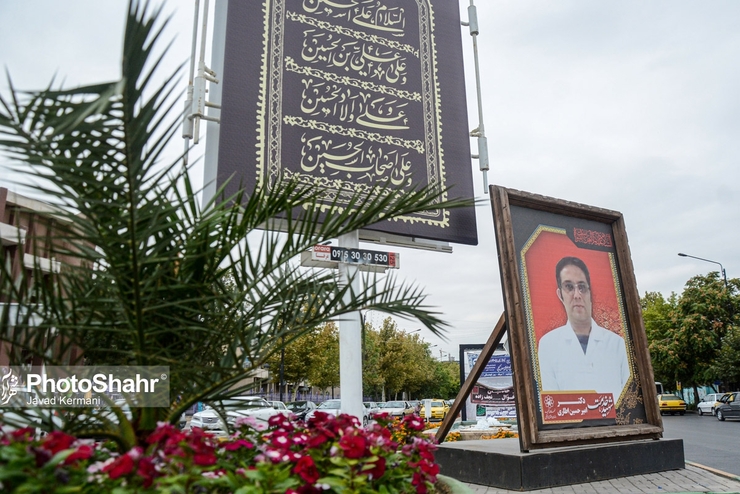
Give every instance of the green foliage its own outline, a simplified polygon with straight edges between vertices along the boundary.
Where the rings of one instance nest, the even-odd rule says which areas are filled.
[[[7,303],[0,318],[0,340],[13,346],[12,366],[30,357],[51,366],[64,363],[58,357],[74,346],[82,348],[88,363],[113,365],[170,366],[170,407],[134,409],[133,420],[103,416],[93,409],[74,409],[64,427],[78,436],[108,436],[125,449],[142,443],[160,420],[175,423],[184,410],[199,401],[212,402],[249,391],[249,385],[239,386],[252,370],[264,364],[282,346],[342,315],[366,308],[417,320],[434,333],[444,332],[445,324],[424,305],[425,294],[415,285],[397,284],[393,277],[365,281],[366,290],[355,294],[349,285],[340,284],[333,272],[301,269],[294,260],[310,246],[388,219],[434,207],[456,207],[468,201],[437,202],[442,191],[430,188],[399,194],[380,189],[374,195],[356,196],[341,206],[327,201],[321,190],[289,182],[274,187],[240,191],[233,197],[218,196],[201,208],[188,174],[177,160],[166,165],[164,151],[178,127],[176,72],[156,86],[155,77],[164,53],[155,53],[167,21],[159,23],[160,11],[133,0],[128,11],[120,80],[68,90],[16,91],[7,99],[0,99],[0,148],[19,162],[18,169],[39,179],[37,191],[61,207],[49,255],[76,260],[42,283],[34,283],[30,272],[14,280],[3,249],[0,260],[0,292],[20,307],[19,319],[10,321]],[[299,218],[286,220],[287,235],[274,233],[274,217],[298,211]],[[320,211],[335,211],[323,219]]]
[[[452,361],[436,361],[435,359],[431,379],[427,380],[423,388],[419,391],[418,395],[427,398],[454,399],[457,395],[460,389],[460,367],[458,362]]]
[[[641,300],[642,312],[648,340],[655,380],[666,384],[675,383],[677,379],[676,370],[680,363],[680,358],[674,347],[674,312],[677,305],[677,295],[672,293],[667,301],[659,292],[647,292]]]
[[[705,276],[696,276],[688,280],[680,297],[673,294],[666,300],[660,293],[648,292],[641,301],[651,357],[656,379],[665,383],[681,383],[685,387],[709,384],[719,379],[727,381],[737,375],[739,367],[735,348],[740,304],[740,279],[728,280],[727,286],[717,272],[711,272]]]
[[[417,416],[395,421],[381,417],[367,428],[361,428],[356,418],[346,415],[318,415],[307,423],[277,415],[267,423],[246,419],[238,421],[235,434],[223,442],[199,430],[183,432],[168,424],[161,424],[148,436],[144,447],[136,447],[123,454],[117,454],[102,443],[83,443],[73,436],[57,431],[41,439],[34,439],[32,429],[23,429],[7,435],[0,433],[0,485],[4,492],[56,494],[77,492],[96,493],[205,493],[276,494],[304,492],[348,493],[400,493],[427,492],[434,487],[439,469],[432,456],[436,448],[430,436],[423,436],[424,423]]]
[[[340,379],[339,372],[339,340],[338,329],[335,323],[329,322],[317,331],[314,335],[314,355],[313,364],[309,371],[309,380],[311,384],[323,389],[327,389],[339,386]]]
[[[384,320],[380,328],[376,330],[372,325],[366,324],[363,381],[366,395],[378,397],[383,401],[393,399],[404,392],[411,396],[420,395],[422,390],[432,383],[437,363],[431,354],[429,344],[421,339],[418,334],[401,331],[391,317]]]
[[[722,345],[718,356],[712,367],[711,372],[726,384],[727,388],[732,389],[736,389],[740,388],[740,326],[736,325],[728,330],[727,334],[722,339]]]

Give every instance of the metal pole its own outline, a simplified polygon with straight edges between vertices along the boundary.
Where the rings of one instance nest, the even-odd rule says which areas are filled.
[[[720,262],[715,261],[694,256],[683,253],[678,253],[678,256],[691,258],[707,262],[717,264],[719,265],[721,270],[721,274],[723,278],[724,284],[726,289],[728,289],[728,284],[725,270],[723,266]]]
[[[364,416],[363,410],[362,379],[362,344],[360,311],[356,311],[345,315],[339,320],[340,381],[341,397],[341,412],[356,416],[362,424]],[[349,303],[353,293],[360,293],[360,283],[357,265],[340,262],[339,267],[340,280],[345,286],[350,284],[351,288],[345,295],[345,303]],[[354,232],[340,236],[338,240],[339,247],[354,249],[359,249],[359,231]]]
[[[284,337],[281,337],[281,354],[280,358],[279,381],[279,387],[280,385],[279,394],[279,400],[284,403],[284,393],[283,395],[284,389],[284,362],[285,354]]]
[[[479,167],[483,175],[484,185],[484,193],[488,195],[488,186],[487,173],[490,168],[489,163],[487,141],[483,118],[482,95],[480,77],[479,60],[477,44],[477,37],[479,33],[477,14],[477,10],[473,0],[470,0],[470,5],[468,8],[468,22],[462,22],[462,25],[469,26],[469,29],[473,44],[475,74],[478,110],[479,124],[478,128],[470,132],[471,137],[477,137],[478,145],[478,153]]]

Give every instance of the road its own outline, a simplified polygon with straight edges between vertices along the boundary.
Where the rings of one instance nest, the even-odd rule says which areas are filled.
[[[680,438],[684,440],[684,450],[686,460],[717,469],[740,476],[740,420],[728,420],[721,422],[711,415],[700,416],[696,413],[688,413],[684,416],[663,416],[664,431],[664,438]]]

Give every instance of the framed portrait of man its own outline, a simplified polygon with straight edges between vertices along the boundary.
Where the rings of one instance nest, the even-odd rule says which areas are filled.
[[[592,443],[661,437],[662,426],[636,284],[622,214],[617,212],[491,185],[491,195],[509,335],[522,450],[582,443]]]

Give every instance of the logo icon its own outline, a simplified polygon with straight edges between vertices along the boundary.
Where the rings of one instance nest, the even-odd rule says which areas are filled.
[[[0,381],[0,405],[6,405],[10,400],[13,396],[17,394],[17,387],[19,382],[19,378],[13,374],[12,368],[8,372],[3,375]]]

